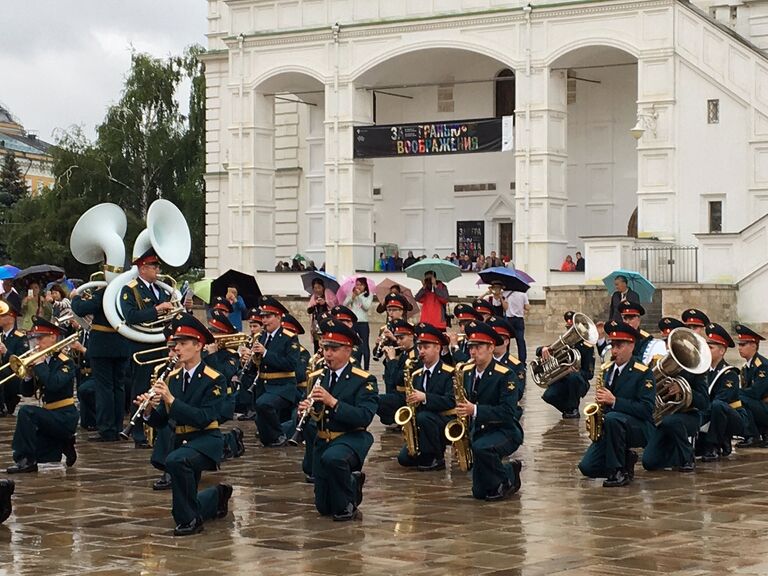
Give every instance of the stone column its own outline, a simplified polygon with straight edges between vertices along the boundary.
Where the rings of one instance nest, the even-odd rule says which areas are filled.
[[[373,270],[373,207],[372,190],[373,162],[369,160],[357,160],[353,159],[354,124],[372,124],[372,96],[369,91],[357,89],[352,83],[339,85],[338,94],[332,85],[326,86],[326,106],[325,203],[326,271],[336,275],[349,275],[358,270]]]
[[[567,78],[565,70],[551,70],[547,68],[533,68],[529,77],[522,71],[516,84],[516,172],[517,182],[515,198],[518,225],[515,230],[515,265],[535,278],[539,287],[547,284],[549,268],[559,268],[566,240],[565,225],[567,196],[566,189],[566,162]]]

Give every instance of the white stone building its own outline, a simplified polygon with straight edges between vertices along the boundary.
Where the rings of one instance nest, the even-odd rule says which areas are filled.
[[[444,256],[457,250],[457,223],[482,222],[484,253],[510,254],[515,264],[536,278],[538,287],[597,281],[616,267],[639,268],[659,282],[685,280],[738,286],[739,313],[745,321],[768,321],[758,299],[768,286],[768,134],[768,7],[767,1],[689,2],[678,0],[559,1],[480,0],[209,0],[209,53],[205,56],[207,87],[207,221],[206,266],[210,275],[230,268],[269,270],[298,251],[337,275],[372,269],[376,244],[397,243],[401,252]],[[489,118],[514,115],[514,151],[360,159],[354,157],[354,127]],[[565,255],[579,250],[586,254],[586,274],[565,277],[557,271]]]

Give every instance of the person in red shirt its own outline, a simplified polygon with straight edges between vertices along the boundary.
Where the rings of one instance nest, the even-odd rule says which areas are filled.
[[[448,301],[449,295],[446,285],[441,281],[437,280],[435,273],[431,271],[426,272],[422,281],[422,287],[414,297],[422,305],[420,320],[422,323],[430,324],[443,330],[446,330],[446,311],[445,307]]]

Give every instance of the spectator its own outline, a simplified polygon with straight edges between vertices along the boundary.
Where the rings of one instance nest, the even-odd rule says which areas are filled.
[[[466,254],[463,254],[461,259],[459,265],[462,271],[471,271],[472,269],[472,262],[468,254],[464,253]]]
[[[242,324],[243,314],[247,309],[243,298],[239,296],[237,287],[233,286],[228,286],[227,291],[226,298],[232,307],[232,312],[228,313],[228,318],[237,332],[242,332]]]
[[[458,257],[457,256],[456,252],[452,252],[448,258],[447,259],[452,263],[458,266],[460,262]]]
[[[317,269],[315,265],[313,260],[308,260],[307,263],[306,270],[309,271],[316,271]]]
[[[312,294],[309,299],[307,311],[310,316],[310,333],[313,339],[314,353],[318,353],[320,336],[319,323],[320,317],[325,313],[330,311],[337,303],[336,296],[331,290],[326,288],[324,282],[321,278],[315,278],[312,282]]]
[[[387,261],[384,252],[381,252],[378,259],[375,264],[374,269],[376,271],[386,271],[387,267]]]
[[[567,255],[565,259],[561,265],[560,271],[567,272],[572,272],[576,270],[576,266],[573,260],[571,255]]]
[[[406,258],[403,263],[403,269],[407,268],[411,265],[417,261],[417,260],[414,256],[412,251],[409,250]]]
[[[3,279],[2,284],[3,292],[2,299],[9,303],[12,308],[16,310],[21,310],[22,305],[21,302],[21,297],[13,285],[13,279]]]
[[[420,320],[422,322],[430,324],[442,330],[446,329],[447,318],[446,311],[446,306],[449,296],[448,290],[446,286],[443,282],[436,279],[436,274],[432,271],[426,272],[422,281],[422,286],[414,298],[422,305]]]
[[[294,258],[292,261],[291,268],[290,266],[290,271],[296,272],[303,271],[304,269],[302,264],[298,258]]]
[[[395,250],[394,257],[394,267],[390,270],[395,271],[402,271],[404,268],[404,263],[403,259],[399,256],[399,252]]]
[[[585,271],[585,261],[583,257],[581,252],[577,251],[576,253],[576,257],[575,270],[581,272]]]
[[[435,259],[440,259],[440,258],[439,254],[435,253],[434,253],[432,258]]]
[[[479,272],[485,269],[485,257],[482,255],[478,255],[473,267],[473,271]]]
[[[524,315],[530,308],[529,300],[527,294],[523,292],[518,292],[508,291],[503,294],[502,306],[505,314],[514,332],[513,336],[517,342],[518,359],[525,364],[527,359],[527,355],[526,344],[524,335],[525,329]]]
[[[28,331],[32,328],[33,322],[32,318],[36,315],[47,320],[51,320],[52,309],[52,305],[44,299],[40,292],[40,286],[38,282],[33,281],[28,284],[27,294],[22,300],[22,316],[19,325],[20,330]]]
[[[71,303],[67,296],[66,292],[62,286],[54,284],[46,295],[46,300],[52,307],[52,318],[58,318],[67,311],[71,309]]]
[[[628,287],[628,281],[626,277],[622,275],[617,275],[614,280],[615,292],[612,294],[611,299],[609,313],[609,319],[621,322],[622,318],[619,309],[619,304],[624,301],[635,303],[640,303],[639,295]]]
[[[503,306],[505,296],[503,293],[503,283],[494,280],[488,288],[486,293],[481,298],[490,303],[494,316],[505,316],[504,304]]]
[[[497,257],[496,251],[491,251],[490,257],[486,259],[486,268],[494,267],[498,267],[502,266],[502,262],[500,258]]]
[[[354,330],[358,335],[361,341],[362,360],[364,365],[362,366],[365,370],[369,370],[370,360],[370,351],[369,340],[370,332],[368,320],[368,311],[372,303],[373,297],[370,292],[367,279],[361,276],[356,279],[354,287],[343,303],[351,309],[357,317],[357,321],[354,326]]]

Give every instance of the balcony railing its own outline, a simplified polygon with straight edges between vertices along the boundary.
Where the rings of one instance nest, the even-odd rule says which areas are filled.
[[[649,245],[641,244],[632,248],[632,255],[634,262],[634,269],[641,273],[649,280],[654,283],[698,283],[698,247],[662,244],[658,245]]]

